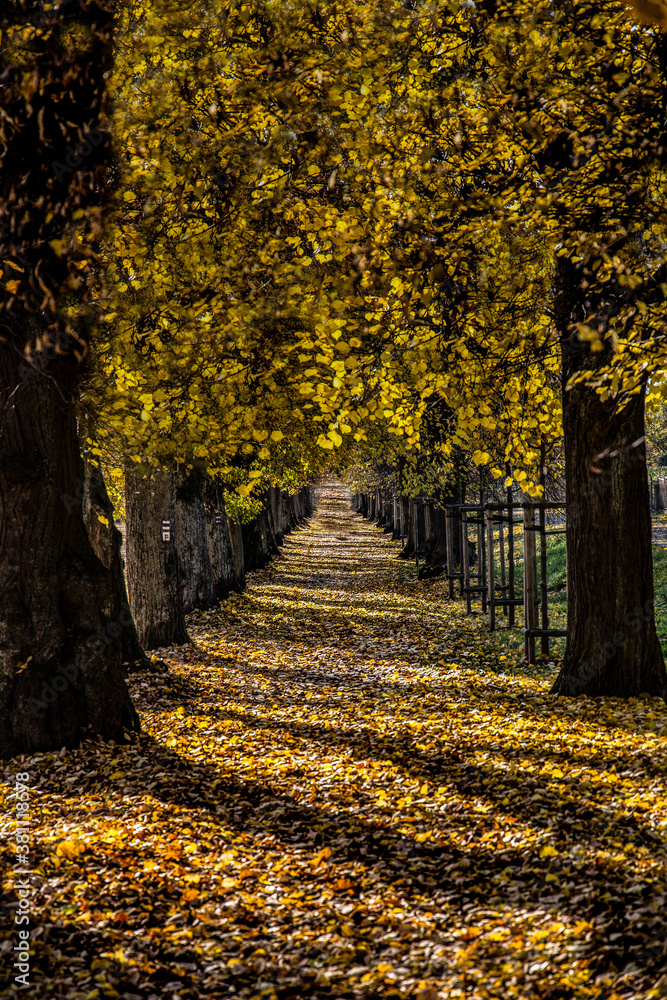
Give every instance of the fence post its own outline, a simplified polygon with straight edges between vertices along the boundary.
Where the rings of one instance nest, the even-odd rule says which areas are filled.
[[[485,527],[484,522],[483,501],[480,505],[478,517],[478,567],[479,573],[478,578],[481,589],[480,594],[482,609],[482,614],[487,614],[487,596],[488,592],[486,546],[485,541]]]
[[[418,502],[415,497],[411,502],[411,508],[413,520],[415,555],[416,567],[419,568],[419,515]]]
[[[507,488],[508,522],[508,588],[507,593],[510,599],[510,603],[508,606],[508,623],[510,628],[515,627],[515,606],[513,602],[516,598],[514,582],[514,509],[512,488],[511,486]]]
[[[546,511],[542,505],[539,511],[540,541],[540,596],[541,628],[546,631],[549,627],[548,610],[548,596],[547,575],[548,571],[547,558],[546,517]],[[549,636],[545,634],[541,636],[541,653],[548,657],[549,653]]]
[[[501,506],[499,513],[499,519],[498,523],[499,531],[500,576],[502,593],[504,597],[511,597],[508,591],[507,584],[505,553],[504,527],[503,514],[503,510]]]
[[[534,663],[534,636],[530,634],[537,626],[537,590],[536,543],[534,526],[534,506],[526,501],[523,506],[524,528],[524,647],[527,663]]]
[[[485,511],[486,515],[487,564],[488,604],[488,624],[491,631],[495,630],[495,578],[494,555],[494,535],[493,512],[487,503]]]
[[[470,574],[469,561],[468,535],[467,512],[462,509],[461,515],[462,551],[462,563],[464,588],[466,599],[466,609],[467,616],[471,614]]]
[[[450,600],[454,598],[454,581],[453,577],[454,569],[454,553],[452,520],[453,516],[453,511],[445,508],[446,543],[447,559],[448,586],[449,596]]]

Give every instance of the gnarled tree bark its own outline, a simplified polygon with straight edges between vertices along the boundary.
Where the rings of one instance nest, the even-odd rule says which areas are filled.
[[[228,597],[231,591],[235,589],[235,572],[228,520],[224,504],[223,488],[219,482],[207,477],[204,492],[208,546],[216,598],[221,601]]]
[[[65,394],[76,383],[76,361],[66,358],[57,363],[26,362],[12,346],[0,342],[0,680],[0,757],[76,745],[86,734],[121,740],[125,730],[140,728],[123,678],[121,634],[132,622],[120,606],[110,570],[97,558],[87,534],[76,486],[85,476],[79,451],[74,404]]]
[[[0,306],[0,757],[76,745],[87,734],[119,740],[139,723],[123,679],[121,633],[128,624],[117,604],[111,573],[94,552],[86,531],[77,485],[85,476],[78,446],[75,410],[89,337],[87,324],[94,275],[90,265],[100,227],[100,208],[108,189],[107,166],[110,144],[104,132],[105,81],[112,63],[113,3],[75,0],[57,5],[16,3],[0,5],[0,34],[18,38],[27,27],[30,42],[0,47],[0,266],[6,285]],[[75,153],[75,169],[54,170],[54,161],[64,158],[68,141],[86,148],[85,158]],[[62,307],[65,295],[76,305],[76,323]]]
[[[271,486],[268,491],[267,508],[272,539],[272,546],[275,545],[275,554],[279,554],[283,539],[282,498],[281,490],[277,487]]]
[[[122,650],[123,665],[131,670],[150,668],[151,662],[141,646],[129,604],[122,560],[122,535],[114,523],[113,508],[99,463],[91,456],[86,455],[85,440],[81,444],[84,457],[84,479],[81,485],[83,516],[89,539],[97,556],[110,573],[112,586],[111,591],[112,601],[103,610],[113,621],[122,613],[125,624],[119,637]]]
[[[158,469],[142,470],[134,464],[126,463],[126,555],[128,596],[140,641],[145,649],[155,649],[189,642],[184,613],[179,561],[174,535],[176,500],[176,485],[174,475]],[[169,539],[163,541],[162,522],[168,523]]]
[[[242,592],[245,587],[245,570],[242,526],[239,522],[233,521],[228,521],[234,569],[234,580],[233,589],[237,592]]]
[[[242,525],[243,553],[245,570],[248,571],[264,567],[270,558],[268,519],[264,510],[255,519]]]
[[[179,567],[184,612],[187,614],[195,609],[210,609],[217,601],[208,545],[204,499],[204,474],[195,468],[187,476],[177,475],[176,492],[174,534]]]
[[[409,498],[401,496],[399,500],[404,521],[406,535],[405,536],[405,543],[398,555],[399,558],[410,558],[414,556],[415,550],[414,524],[411,514],[411,506]]]
[[[579,341],[572,320],[585,318],[591,306],[582,300],[583,276],[580,267],[568,262],[560,263],[558,300],[563,360],[563,415],[566,489],[567,591],[567,639],[563,665],[551,691],[561,695],[602,695],[628,697],[646,693],[667,697],[667,675],[655,625],[650,511],[644,437],[644,389],[630,396],[626,408],[619,410],[613,398],[605,400],[583,383],[567,388],[571,377],[585,370],[596,370],[609,360],[612,348],[607,341],[602,351],[591,352],[588,345]],[[578,317],[573,311],[578,303],[581,310]]]

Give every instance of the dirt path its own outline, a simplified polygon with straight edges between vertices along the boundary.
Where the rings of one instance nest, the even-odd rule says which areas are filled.
[[[398,546],[352,511],[346,490],[328,486],[310,523],[287,538],[282,559],[250,579],[249,589],[210,613],[190,616],[192,646],[160,651],[170,670],[160,675],[137,675],[130,682],[145,732],[123,748],[89,744],[78,750],[23,761],[33,784],[34,962],[36,986],[22,996],[49,1000],[120,997],[124,1000],[307,1000],[355,998],[603,1000],[638,997],[664,970],[667,933],[667,803],[665,706],[658,702],[553,702],[542,677],[498,675],[479,620],[464,619],[462,603],[445,601],[442,586],[414,582],[414,568],[396,559]]]
[[[285,538],[284,556],[264,572],[252,575],[247,591],[225,604],[223,611],[195,616],[199,625],[190,628],[193,639],[206,643],[214,621],[226,649],[245,656],[256,654],[270,661],[273,655],[282,664],[287,657],[293,667],[288,680],[283,669],[274,677],[275,683],[289,688],[298,673],[303,684],[309,677],[316,685],[345,671],[351,678],[366,676],[368,683],[380,683],[390,675],[408,669],[411,682],[425,661],[434,661],[452,651],[451,637],[443,633],[443,613],[452,614],[452,604],[445,599],[441,583],[426,590],[415,581],[414,565],[397,559],[401,546],[352,511],[348,490],[332,485],[321,489],[316,511],[309,525]],[[423,600],[428,591],[429,604]]]

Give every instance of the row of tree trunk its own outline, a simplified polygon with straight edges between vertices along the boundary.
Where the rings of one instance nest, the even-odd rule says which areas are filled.
[[[418,538],[421,557],[425,565],[441,568],[445,566],[447,561],[446,542],[446,513],[443,507],[432,504],[430,510],[430,518],[427,532],[424,508],[421,504],[416,507],[416,515],[418,519]],[[366,518],[376,523],[395,539],[401,537],[400,521],[394,515],[394,507],[393,494],[379,490],[374,493],[357,494],[354,498],[354,507]],[[415,521],[409,497],[399,496],[398,501],[402,514],[405,531],[405,542],[400,554],[400,558],[412,558],[416,550]],[[455,559],[460,560],[460,540],[457,533],[454,537]]]
[[[273,487],[267,492],[260,516],[245,525],[227,518],[222,485],[197,470],[186,476],[152,470],[147,473],[131,466],[126,470],[126,576],[122,553],[123,537],[113,520],[113,507],[98,462],[86,454],[85,427],[77,432],[73,409],[49,422],[48,400],[57,410],[61,401],[56,391],[49,396],[40,385],[40,401],[45,410],[44,428],[56,428],[66,421],[69,434],[54,433],[46,454],[53,457],[53,467],[35,477],[36,489],[4,488],[0,473],[0,499],[17,498],[25,503],[4,504],[3,530],[16,532],[16,545],[5,545],[5,564],[12,555],[16,569],[0,579],[0,630],[6,640],[0,650],[0,758],[78,744],[86,735],[121,740],[125,731],[140,727],[124,681],[127,672],[151,666],[145,651],[190,641],[184,615],[197,608],[210,608],[245,585],[246,572],[263,566],[279,551],[285,535],[313,513],[313,491],[307,487],[292,495]],[[0,464],[3,471],[24,468],[10,459]],[[38,421],[22,424],[28,438]],[[41,586],[21,587],[24,578]],[[45,543],[45,524],[52,533]],[[40,507],[40,485],[46,498]]]
[[[126,471],[126,535],[127,591],[140,645],[147,650],[188,642],[185,615],[196,609],[210,609],[231,594],[245,589],[245,572],[263,567],[279,549],[285,534],[312,513],[312,493],[307,487],[292,495],[273,487],[264,496],[264,508],[254,520],[242,524],[229,519],[225,509],[222,485],[196,469],[186,476],[153,470],[147,473],[128,467]]]

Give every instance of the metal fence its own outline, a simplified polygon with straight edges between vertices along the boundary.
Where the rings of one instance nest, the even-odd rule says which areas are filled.
[[[473,614],[472,601],[479,597],[482,614],[487,616],[489,630],[517,627],[516,611],[523,608],[524,651],[528,662],[534,662],[536,638],[540,640],[541,654],[549,655],[549,638],[566,636],[566,630],[551,628],[549,621],[547,569],[547,536],[565,533],[564,520],[566,505],[559,502],[529,501],[514,503],[510,492],[507,503],[452,504],[445,506],[446,556],[441,570],[447,580],[449,597],[454,598],[457,584],[460,596],[466,599],[466,614]],[[425,496],[403,501],[397,494],[383,494],[379,490],[374,494],[355,494],[352,505],[361,514],[393,534],[404,545],[411,526],[416,566],[427,555],[427,543],[432,533],[434,500]],[[523,564],[523,593],[518,595],[515,583],[516,555]],[[518,554],[515,542],[515,528],[521,525],[522,552]],[[506,618],[506,626],[498,620],[499,613]],[[665,501],[667,496],[667,480],[660,480],[665,486]],[[411,524],[406,523],[406,508]]]

